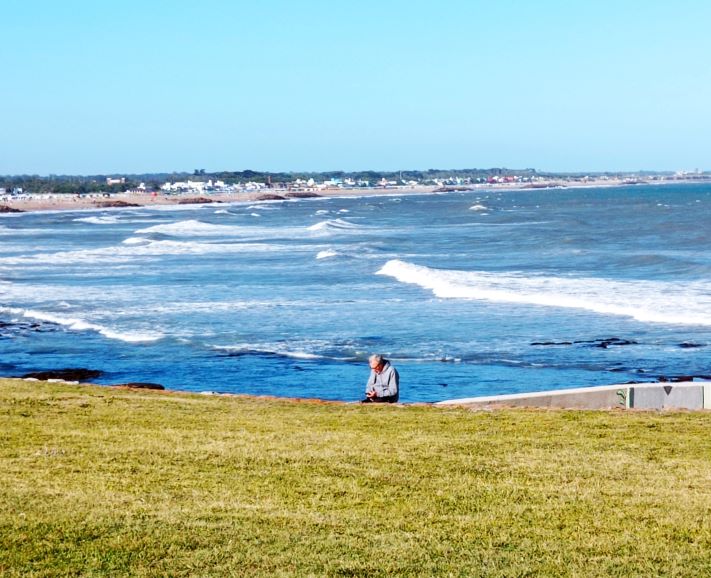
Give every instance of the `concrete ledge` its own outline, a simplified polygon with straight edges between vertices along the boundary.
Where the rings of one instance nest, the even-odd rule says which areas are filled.
[[[451,405],[471,407],[526,407],[588,409],[634,408],[639,409],[711,409],[711,382],[682,382],[672,383],[623,384],[541,392],[477,397],[442,401],[434,405]]]

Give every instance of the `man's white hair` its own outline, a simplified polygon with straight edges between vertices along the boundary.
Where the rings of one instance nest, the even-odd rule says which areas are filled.
[[[384,357],[380,354],[372,354],[369,358],[369,362],[376,362],[374,363],[379,364],[383,361]]]

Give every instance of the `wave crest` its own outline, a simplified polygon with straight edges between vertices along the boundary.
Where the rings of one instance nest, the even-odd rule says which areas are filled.
[[[363,225],[360,225],[349,222],[342,219],[335,219],[331,220],[322,221],[308,227],[307,230],[311,231],[320,232],[348,231],[349,230],[361,230],[365,228]]]
[[[234,226],[213,224],[204,222],[197,220],[185,220],[167,224],[161,224],[135,231],[136,234],[147,234],[158,233],[173,236],[198,236],[229,235],[239,232],[239,228]]]
[[[0,308],[0,311],[30,319],[52,323],[66,327],[71,330],[80,331],[94,331],[110,339],[131,343],[153,342],[165,337],[162,333],[154,332],[150,333],[134,332],[122,332],[99,324],[91,323],[81,319],[53,314],[35,310],[14,308]]]
[[[436,269],[397,260],[390,260],[376,273],[392,277],[403,283],[414,284],[432,291],[436,297],[582,309],[605,315],[629,316],[641,322],[711,326],[711,284],[704,282],[616,281],[598,278],[564,278],[510,273],[506,274]]]

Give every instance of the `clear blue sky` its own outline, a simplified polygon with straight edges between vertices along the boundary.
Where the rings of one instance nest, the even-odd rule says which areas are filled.
[[[0,0],[0,73],[0,174],[56,174],[211,170],[328,170],[493,167],[572,171],[711,168],[711,1],[670,1],[362,0],[358,2],[302,0],[169,0]]]

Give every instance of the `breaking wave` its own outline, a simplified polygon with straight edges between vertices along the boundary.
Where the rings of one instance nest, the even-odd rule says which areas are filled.
[[[108,338],[129,343],[137,343],[154,342],[164,337],[163,333],[153,332],[146,333],[140,332],[125,332],[116,330],[99,324],[91,323],[81,319],[53,314],[29,309],[11,308],[0,308],[0,312],[30,319],[52,323],[66,327],[71,330],[78,331],[94,331]]]
[[[121,246],[113,246],[82,250],[64,251],[53,253],[43,253],[25,256],[9,257],[0,258],[0,265],[73,264],[112,263],[129,262],[132,258],[143,257],[150,258],[163,256],[226,254],[253,252],[281,251],[285,248],[276,244],[258,243],[208,243],[145,239],[138,237],[131,237],[124,240]]]
[[[241,229],[235,226],[211,224],[196,220],[186,220],[173,223],[157,225],[135,231],[136,234],[147,234],[158,233],[173,236],[202,236],[229,235],[238,233]]]
[[[100,225],[113,224],[119,223],[120,221],[117,217],[113,216],[91,216],[87,217],[77,218],[72,221],[77,222],[81,222]]]
[[[582,309],[605,315],[629,316],[641,322],[711,326],[711,284],[702,281],[686,282],[651,281],[615,281],[598,278],[566,278],[510,273],[506,274],[435,269],[398,260],[390,260],[376,273],[392,277],[403,283],[413,284],[432,291],[436,297]]]
[[[281,344],[271,343],[256,344],[214,345],[209,347],[230,356],[259,356],[280,357],[301,360],[316,361],[320,360],[349,362],[365,359],[365,353],[358,355],[351,351],[325,351],[321,353],[315,353],[314,348],[318,349],[322,348],[331,349],[329,343],[311,344],[302,343],[300,347],[292,348],[285,347]]]
[[[365,226],[356,224],[340,219],[334,219],[332,220],[328,220],[317,223],[308,227],[307,230],[315,232],[338,232],[358,230],[362,230],[366,228]]]
[[[339,254],[337,251],[330,249],[326,250],[319,251],[316,257],[317,260],[325,259],[337,256]]]

